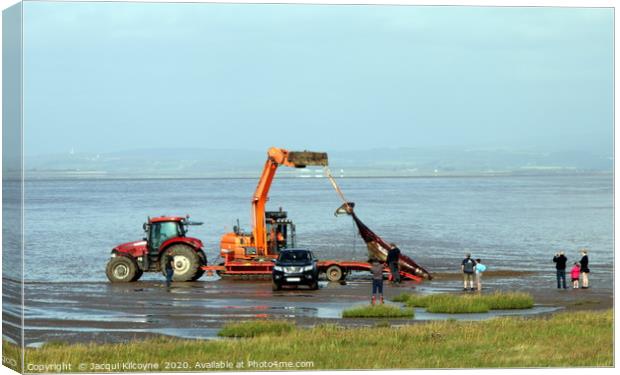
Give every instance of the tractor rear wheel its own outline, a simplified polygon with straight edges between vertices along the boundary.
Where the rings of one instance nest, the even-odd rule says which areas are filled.
[[[192,281],[196,281],[202,277],[206,271],[199,267],[197,271],[195,276],[190,280]],[[206,265],[207,265],[206,257],[202,251],[200,251],[198,255],[199,255],[200,261],[200,266]]]
[[[106,275],[110,281],[114,283],[123,282],[130,282],[135,281],[135,277],[139,270],[137,264],[131,259],[127,257],[123,256],[117,256],[112,258],[111,258],[106,267]]]
[[[192,281],[199,273],[201,265],[202,266],[199,255],[191,246],[183,244],[175,244],[168,248],[162,256],[161,259],[161,269],[165,270],[164,260],[166,259],[166,255],[172,256],[174,259],[174,264],[173,281],[181,282]]]
[[[343,278],[344,274],[342,270],[342,268],[337,265],[333,265],[329,267],[328,267],[326,271],[326,276],[328,280],[332,282],[339,281]]]

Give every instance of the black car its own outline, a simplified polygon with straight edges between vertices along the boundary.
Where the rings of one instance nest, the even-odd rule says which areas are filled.
[[[317,265],[318,260],[311,251],[303,249],[287,249],[281,251],[275,263],[272,273],[272,280],[273,290],[280,290],[283,285],[305,285],[314,290],[318,290],[318,280],[319,274]]]

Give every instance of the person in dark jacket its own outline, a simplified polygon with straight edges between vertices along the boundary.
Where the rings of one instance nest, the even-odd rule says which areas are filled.
[[[383,273],[384,265],[380,261],[375,258],[373,258],[368,261],[371,265],[372,281],[372,291],[371,304],[375,305],[377,300],[376,295],[377,293],[379,297],[380,304],[384,304],[383,289]]]
[[[581,253],[582,257],[579,263],[580,263],[580,267],[582,282],[582,288],[589,288],[589,282],[588,275],[590,271],[589,268],[589,261],[587,249],[582,249]]]
[[[469,281],[469,286],[471,291],[475,290],[474,289],[474,279],[476,263],[471,257],[471,253],[466,253],[461,265],[461,271],[463,272],[464,278],[463,290],[467,292],[467,286]]]
[[[559,251],[561,252],[556,253],[552,261],[556,264],[556,270],[557,288],[559,289],[564,288],[562,289],[567,289],[566,280],[566,274],[565,274],[567,259],[563,251]]]
[[[399,270],[399,264],[400,250],[395,243],[390,244],[391,247],[388,252],[386,262],[388,265],[391,272],[392,278],[392,283],[400,283],[401,281]]]
[[[165,267],[166,283],[166,287],[170,287],[171,285],[174,273],[174,257],[168,254],[165,255]]]

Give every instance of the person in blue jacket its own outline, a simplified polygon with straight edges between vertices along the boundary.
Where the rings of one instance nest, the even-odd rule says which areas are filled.
[[[477,259],[476,260],[475,273],[475,277],[477,286],[477,290],[479,293],[482,289],[482,284],[481,279],[483,274],[486,270],[487,269],[486,265],[482,264],[481,259],[479,258]]]

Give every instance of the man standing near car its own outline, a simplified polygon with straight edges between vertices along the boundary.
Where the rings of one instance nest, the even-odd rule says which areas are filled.
[[[561,252],[556,253],[552,261],[556,264],[556,270],[557,288],[560,289],[562,288],[567,290],[565,270],[566,268],[567,259],[563,251],[559,251]],[[562,285],[561,283],[562,280]]]
[[[390,271],[392,275],[392,284],[398,283],[402,282],[401,281],[398,262],[399,263],[400,250],[395,243],[390,244],[391,247],[388,252],[386,262],[388,264]]]

